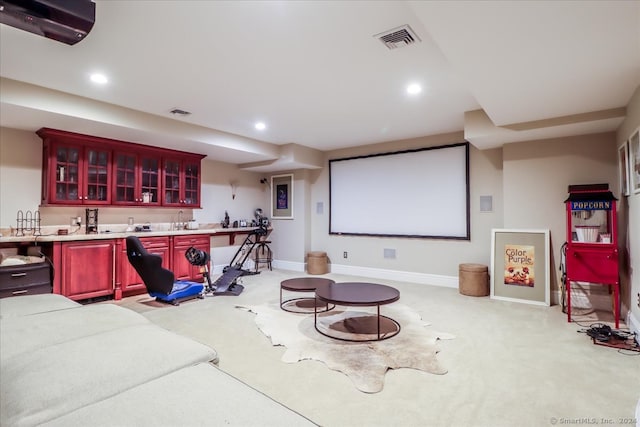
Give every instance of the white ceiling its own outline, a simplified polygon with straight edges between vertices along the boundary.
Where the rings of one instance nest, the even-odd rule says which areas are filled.
[[[96,0],[96,23],[85,40],[71,46],[0,24],[0,125],[33,131],[43,126],[196,151],[217,159],[238,164],[278,159],[278,146],[293,144],[324,150],[465,130],[465,138],[480,148],[490,148],[508,142],[615,130],[624,117],[624,110],[609,111],[626,105],[640,82],[640,1],[470,1],[240,1],[140,1]],[[422,42],[390,51],[373,35],[409,23]],[[111,81],[99,88],[88,80],[90,72],[104,72]],[[413,81],[425,87],[420,96],[408,97],[404,88]],[[179,118],[168,112],[176,107],[193,113]],[[252,127],[257,120],[266,121],[268,128],[261,132]],[[481,125],[469,119],[483,117]]]

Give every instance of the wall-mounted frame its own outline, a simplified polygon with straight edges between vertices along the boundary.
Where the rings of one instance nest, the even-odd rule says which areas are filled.
[[[627,140],[618,148],[618,158],[619,180],[620,190],[622,196],[629,196],[630,192],[629,190],[631,185],[630,180],[630,176],[629,145]]]
[[[285,175],[276,175],[271,177],[271,215],[272,219],[293,219],[293,174],[287,174]]]
[[[640,193],[640,128],[637,128],[631,136],[629,140],[629,163],[630,165],[629,172],[631,179],[631,188],[633,191],[633,193]]]
[[[502,300],[549,306],[550,302],[550,241],[548,229],[493,229],[491,241],[492,248],[491,257],[491,283],[490,290],[491,298]]]

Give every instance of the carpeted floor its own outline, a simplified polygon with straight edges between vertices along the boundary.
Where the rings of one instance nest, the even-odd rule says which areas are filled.
[[[595,317],[577,317],[569,324],[559,306],[543,307],[459,295],[456,289],[331,274],[323,276],[339,281],[370,281],[396,287],[401,293],[400,302],[414,309],[437,330],[443,330],[456,336],[454,340],[438,341],[438,360],[449,372],[445,375],[435,375],[411,369],[392,370],[386,374],[384,389],[380,393],[368,394],[359,392],[344,374],[327,369],[321,362],[308,360],[293,364],[282,363],[281,358],[286,349],[274,346],[256,326],[253,316],[235,306],[278,302],[280,281],[306,275],[298,272],[275,270],[244,278],[245,291],[239,296],[222,296],[184,302],[178,307],[157,304],[146,295],[130,297],[116,303],[142,313],[154,323],[214,347],[218,352],[222,369],[323,426],[547,426],[555,424],[575,424],[585,420],[612,421],[611,425],[629,425],[633,419],[640,392],[640,357],[635,353],[620,352],[615,349],[594,345],[586,335],[578,332],[599,319]]]

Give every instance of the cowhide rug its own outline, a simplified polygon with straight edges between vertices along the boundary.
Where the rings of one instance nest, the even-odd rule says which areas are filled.
[[[346,374],[360,391],[368,393],[375,393],[383,390],[385,373],[388,369],[411,368],[435,374],[444,374],[448,371],[441,366],[436,357],[439,351],[436,346],[437,339],[453,339],[452,335],[430,330],[419,314],[408,307],[397,303],[381,306],[381,314],[393,318],[401,325],[400,333],[392,338],[380,341],[354,343],[333,339],[320,334],[314,327],[314,314],[298,314],[281,310],[277,303],[252,306],[236,306],[256,314],[255,321],[258,327],[271,341],[274,346],[281,345],[287,349],[282,358],[282,362],[293,363],[308,359],[321,361],[329,368]],[[334,310],[318,314],[318,323],[321,330],[330,332],[331,335],[348,337],[349,322],[357,322],[361,319],[371,318],[371,314],[375,314],[375,309],[359,308],[345,311],[337,306]]]

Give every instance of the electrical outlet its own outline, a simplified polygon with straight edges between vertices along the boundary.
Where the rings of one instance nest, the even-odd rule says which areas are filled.
[[[348,254],[347,251],[344,251],[343,254],[343,258],[346,258],[344,259],[348,258]]]
[[[384,248],[383,251],[383,257],[386,259],[395,259],[396,257],[396,250],[391,248]]]
[[[637,305],[639,309],[640,307],[640,291],[637,295]]]

